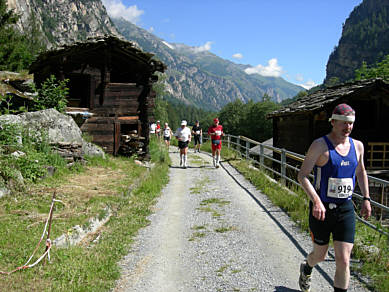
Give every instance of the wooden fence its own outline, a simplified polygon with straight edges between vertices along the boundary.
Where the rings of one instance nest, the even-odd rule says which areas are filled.
[[[303,161],[306,156],[283,149],[277,148],[267,144],[258,142],[243,136],[237,136],[225,134],[222,139],[225,146],[240,153],[240,155],[250,161],[255,165],[262,169],[266,170],[272,173],[274,177],[287,186],[294,185],[301,187],[297,179],[297,174]],[[357,215],[357,219],[375,230],[389,237],[389,234],[383,226],[385,223],[385,218],[389,218],[389,209],[388,205],[389,189],[389,181],[388,181],[368,175],[371,200],[371,205],[373,210],[373,214],[376,218],[379,224],[375,225],[365,220]],[[357,188],[353,194],[354,202],[360,205],[363,197]],[[204,137],[205,141],[209,137]],[[313,174],[310,178],[313,179]]]

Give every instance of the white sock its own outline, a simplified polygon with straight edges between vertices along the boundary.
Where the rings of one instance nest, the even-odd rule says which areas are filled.
[[[221,162],[220,161],[220,155],[218,155],[217,158],[217,163]]]
[[[187,163],[187,155],[184,155],[184,164],[186,167]]]

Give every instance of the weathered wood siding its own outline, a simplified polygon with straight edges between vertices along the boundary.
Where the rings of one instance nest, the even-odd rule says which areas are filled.
[[[90,117],[81,127],[82,132],[85,132],[92,136],[92,142],[98,145],[104,149],[108,153],[114,154],[115,132],[115,127],[114,118],[100,117]]]
[[[308,116],[302,115],[298,115],[294,116],[287,116],[273,119],[274,126],[277,130],[276,140],[273,139],[273,143],[274,147],[283,148],[287,149],[287,150],[299,153],[305,153],[309,144],[308,145],[311,135],[311,123]]]

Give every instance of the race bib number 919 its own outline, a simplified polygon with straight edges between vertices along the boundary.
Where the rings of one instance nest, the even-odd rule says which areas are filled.
[[[347,198],[352,195],[352,193],[354,188],[353,183],[353,179],[351,178],[329,178],[328,183],[328,187],[327,196],[333,198]]]

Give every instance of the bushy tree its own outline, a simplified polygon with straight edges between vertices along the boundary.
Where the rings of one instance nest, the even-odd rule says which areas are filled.
[[[389,80],[389,55],[387,55],[382,61],[378,63],[374,66],[368,67],[366,62],[363,62],[362,66],[358,69],[355,72],[355,79],[358,80],[374,78],[382,78],[385,80]]]
[[[15,29],[15,25],[20,17],[13,12],[13,10],[7,9],[7,0],[0,0],[0,70],[4,70],[19,71],[28,67],[32,60],[33,56],[29,49],[29,44],[27,39]]]
[[[271,137],[272,137],[272,120],[267,120],[266,115],[280,107],[279,105],[269,100],[255,103],[252,100],[245,104],[239,99],[224,106],[220,112],[219,117],[224,130],[226,133],[234,135],[242,135],[257,141],[261,142]]]
[[[156,95],[154,114],[156,120],[167,121],[168,121],[168,105],[167,101],[164,100],[164,96],[168,95],[167,94],[165,87],[164,81],[166,80],[166,74],[161,73],[157,73],[158,77],[158,82],[154,83],[153,86],[153,90],[155,91]]]
[[[41,110],[51,108],[53,108],[60,112],[64,113],[67,103],[67,99],[69,91],[68,86],[67,88],[68,79],[62,80],[57,81],[54,75],[51,75],[42,85],[42,87],[37,90],[38,94],[35,100],[35,110]]]
[[[241,100],[237,99],[233,102],[231,102],[225,105],[221,110],[219,114],[219,118],[223,125],[224,130],[227,134],[228,133],[236,135],[240,134],[242,121],[244,120],[245,110],[245,105]]]

